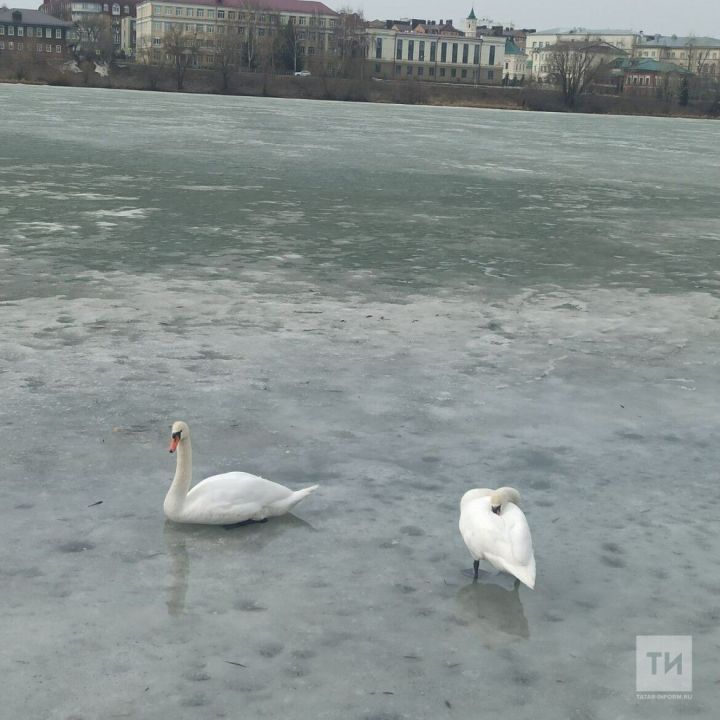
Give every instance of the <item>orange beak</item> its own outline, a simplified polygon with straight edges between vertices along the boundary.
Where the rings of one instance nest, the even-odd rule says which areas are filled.
[[[172,437],[170,443],[169,447],[168,449],[170,453],[174,453],[175,452],[180,441],[180,437]]]

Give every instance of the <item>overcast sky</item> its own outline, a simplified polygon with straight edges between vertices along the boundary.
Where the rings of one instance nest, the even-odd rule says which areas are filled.
[[[690,33],[720,37],[720,0],[604,0],[597,2],[570,0],[492,0],[474,4],[477,18],[487,18],[503,24],[513,23],[517,27],[532,27],[539,30],[562,26],[643,30],[647,33],[654,33],[686,35]],[[417,17],[425,19],[452,18],[457,24],[468,15],[473,0],[394,0],[386,3],[382,0],[324,0],[333,10],[345,6],[363,10],[366,19],[398,19],[402,17]],[[38,7],[38,0],[0,0],[0,6],[5,2],[10,7]]]

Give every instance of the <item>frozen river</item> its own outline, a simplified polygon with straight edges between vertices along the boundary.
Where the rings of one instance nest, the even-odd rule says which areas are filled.
[[[1,719],[202,718],[401,720],[456,718],[611,720],[714,716],[720,691],[720,569],[719,510],[720,124],[709,122],[212,97],[2,85],[0,89],[0,487]],[[243,529],[197,528],[166,524],[161,508],[176,462],[165,450],[172,420],[185,419],[193,429],[195,478],[237,468],[298,488],[317,482],[322,486],[290,516]],[[534,592],[492,576],[475,585],[461,572],[472,564],[457,530],[459,497],[472,486],[518,487],[535,541],[538,579]],[[635,698],[635,636],[694,636],[694,698],[674,702]]]

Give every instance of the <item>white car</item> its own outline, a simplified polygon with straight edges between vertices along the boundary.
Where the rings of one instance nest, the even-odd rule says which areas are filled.
[[[298,71],[294,73],[295,76],[300,77],[306,77],[311,76],[311,72],[306,70],[301,70],[303,71]]]

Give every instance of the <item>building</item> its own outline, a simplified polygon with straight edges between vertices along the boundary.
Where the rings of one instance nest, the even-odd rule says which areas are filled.
[[[654,35],[640,35],[633,49],[633,58],[646,58],[678,65],[703,78],[720,79],[720,39],[708,37],[699,37],[691,36],[685,37]]]
[[[263,40],[281,32],[290,24],[296,27],[297,49],[300,56],[323,55],[332,48],[338,14],[322,3],[310,0],[211,0],[143,0],[137,7],[136,38],[137,54],[148,54],[158,60],[162,54],[163,38],[170,32],[179,32],[188,38],[192,47],[190,64],[194,66],[212,66],[214,59],[214,46],[218,36],[239,35],[245,43],[261,44]]]
[[[588,69],[597,68],[601,65],[608,65],[617,58],[629,56],[627,52],[606,42],[596,41],[573,40],[559,42],[555,44],[536,49],[532,56],[532,72],[533,78],[541,82],[555,82],[557,55],[573,57],[574,52],[578,54],[577,58],[589,56]]]
[[[379,27],[377,22],[369,23],[367,29],[368,62],[373,75],[378,78],[480,84],[498,84],[502,83],[505,58],[505,37],[479,36],[475,34],[477,20],[472,12],[464,26],[464,32],[455,28],[451,20],[430,21],[415,19],[408,21],[388,21],[385,28]]]
[[[648,58],[619,58],[613,62],[611,74],[615,79],[615,87],[617,91],[625,94],[666,98],[679,91],[684,78],[689,79],[692,74],[688,69],[675,64]]]
[[[74,41],[73,24],[35,10],[21,9],[11,9],[3,7],[0,10],[0,56],[8,57],[18,53],[34,52],[39,59],[64,60],[71,51]]]
[[[135,55],[136,43],[136,18],[128,15],[122,18],[120,23],[121,31],[120,53],[126,57],[131,57]]]
[[[135,17],[138,0],[121,0],[117,2],[79,2],[75,0],[46,0],[39,8],[43,12],[75,23],[78,27],[79,40],[87,48],[91,47],[98,39],[101,27],[106,24],[110,35],[109,39],[116,53],[121,47],[121,23],[123,17]]]
[[[530,62],[527,53],[522,49],[511,39],[507,37],[505,45],[505,62],[503,74],[503,84],[510,85],[514,85],[523,84],[529,76],[530,70]]]
[[[527,38],[527,44],[526,48],[530,56],[532,77],[536,80],[547,80],[548,74],[547,50],[541,58],[544,49],[561,44],[578,42],[587,44],[592,43],[602,44],[613,47],[627,54],[631,54],[640,34],[630,30],[622,30],[604,29],[594,30],[583,28],[554,28],[536,32]]]

